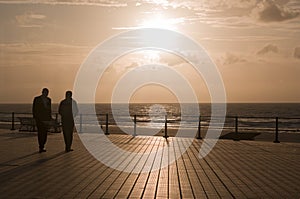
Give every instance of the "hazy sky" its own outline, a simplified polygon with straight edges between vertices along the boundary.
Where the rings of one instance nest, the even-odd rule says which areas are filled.
[[[17,0],[0,0],[0,103],[30,103],[35,95],[40,94],[42,88],[47,86],[50,90],[50,96],[54,102],[59,102],[64,96],[64,92],[69,89],[73,90],[73,85],[78,69],[91,50],[101,42],[120,32],[145,27],[166,28],[180,32],[195,40],[203,46],[216,64],[222,76],[227,96],[228,102],[300,102],[300,0],[192,0],[188,1],[176,0],[143,0],[137,1],[113,0]],[[210,98],[205,85],[200,76],[196,74],[193,68],[181,58],[169,53],[160,53],[156,51],[142,51],[123,56],[112,64],[100,80],[97,91],[97,102],[109,102],[112,88],[120,77],[127,71],[142,64],[153,63],[164,64],[174,68],[185,76],[189,80],[195,91],[200,102],[209,102]],[[174,96],[167,90],[156,85],[149,85],[139,90],[132,96],[132,100],[138,102],[150,102],[175,100]]]

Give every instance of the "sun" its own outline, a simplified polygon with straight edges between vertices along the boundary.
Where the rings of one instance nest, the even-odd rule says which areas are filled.
[[[161,14],[154,14],[156,15],[146,18],[141,22],[139,27],[142,28],[154,28],[165,29],[176,30],[178,29],[177,25],[182,22],[183,22],[183,19],[179,18],[168,18]]]

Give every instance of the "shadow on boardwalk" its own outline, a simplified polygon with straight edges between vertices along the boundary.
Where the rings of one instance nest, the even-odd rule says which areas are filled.
[[[56,154],[50,156],[44,157],[40,157],[38,152],[34,152],[34,153],[23,156],[0,164],[1,167],[10,167],[12,168],[6,171],[5,171],[0,174],[1,181],[0,183],[0,187],[5,185],[5,183],[17,178],[24,173],[29,172],[29,173],[37,169],[42,166],[49,161],[58,157],[64,154],[64,152],[60,152]],[[32,161],[27,163],[21,164],[15,164],[15,162],[18,162],[27,159],[31,159]]]
[[[46,153],[37,153],[38,148],[35,137],[13,132],[15,139],[2,135],[12,133],[6,130],[0,130],[0,198],[124,198],[128,197],[137,198],[225,198],[300,198],[300,188],[298,184],[300,180],[300,143],[283,143],[275,144],[271,142],[219,140],[217,144],[210,154],[203,159],[198,159],[198,152],[204,140],[195,140],[189,149],[175,162],[166,167],[153,172],[136,174],[128,172],[121,172],[108,167],[99,162],[91,156],[81,143],[76,134],[74,140],[74,152],[65,153],[62,134],[51,134],[48,138]],[[163,146],[168,146],[168,152],[141,160],[151,164],[160,164],[163,160],[167,161],[171,153],[178,153],[182,148],[177,143],[185,142],[182,138],[169,138],[167,143],[164,138],[156,136],[138,136],[134,138],[131,135],[108,135],[110,140],[121,148],[129,151],[140,152],[154,151]]]

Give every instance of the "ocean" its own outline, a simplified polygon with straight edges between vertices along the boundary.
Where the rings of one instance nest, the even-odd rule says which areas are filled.
[[[96,111],[98,120],[101,125],[106,125],[106,114],[108,114],[108,121],[110,126],[116,125],[116,116],[118,119],[118,126],[131,127],[133,126],[134,115],[136,115],[136,120],[139,125],[146,128],[163,128],[165,121],[165,116],[167,114],[168,128],[175,129],[180,125],[184,128],[197,128],[198,126],[199,115],[201,114],[201,126],[205,128],[209,126],[211,118],[211,104],[199,104],[200,113],[195,114],[191,104],[185,104],[187,117],[185,117],[185,121],[181,121],[181,108],[180,104],[166,103],[161,104],[120,104],[114,105],[115,112],[112,114],[111,104],[97,104],[94,106]],[[250,130],[257,131],[274,131],[276,117],[279,117],[279,127],[281,131],[298,132],[300,133],[300,103],[227,103],[226,117],[226,121],[224,125],[224,129],[234,129],[236,124],[236,117],[238,117],[238,125],[240,131],[246,131]],[[0,104],[0,124],[7,124],[11,123],[12,117],[12,112],[14,112],[15,122],[18,126],[18,117],[31,116],[31,104]],[[94,123],[89,120],[90,114],[85,107],[85,105],[80,105],[81,110],[83,125],[91,125]],[[52,104],[53,118],[57,117],[58,104]],[[125,116],[129,114],[131,117]]]

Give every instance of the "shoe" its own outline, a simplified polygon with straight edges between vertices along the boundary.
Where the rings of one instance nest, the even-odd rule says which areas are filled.
[[[45,149],[41,149],[40,148],[39,153],[46,152],[46,150]]]
[[[66,149],[65,152],[69,152],[74,151],[73,149]]]

